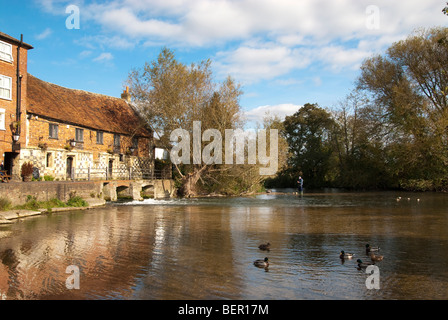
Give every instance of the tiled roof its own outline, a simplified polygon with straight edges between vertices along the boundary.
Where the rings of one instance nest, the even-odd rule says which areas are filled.
[[[28,100],[27,113],[34,114],[61,122],[80,126],[92,129],[97,130],[128,135],[136,135],[144,137],[152,137],[150,130],[146,128],[142,120],[131,106],[123,99],[111,97],[79,90],[70,89],[46,82],[28,74],[27,89],[27,98]]]

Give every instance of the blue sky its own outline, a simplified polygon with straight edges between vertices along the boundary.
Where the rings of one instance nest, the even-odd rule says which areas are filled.
[[[43,80],[67,87],[119,97],[130,70],[142,67],[145,62],[155,60],[163,45],[175,51],[177,59],[187,64],[207,59],[212,59],[216,80],[221,81],[229,74],[244,87],[241,105],[249,120],[259,120],[267,111],[282,116],[294,113],[305,103],[317,103],[321,106],[332,108],[352,90],[363,59],[377,53],[381,53],[394,42],[403,39],[417,28],[448,25],[448,18],[441,13],[446,1],[434,0],[387,1],[383,0],[270,0],[105,0],[101,1],[73,0],[1,0],[0,31],[17,38],[24,34],[24,40],[36,48],[29,52],[28,71]],[[71,13],[66,11],[71,4],[79,7],[80,29],[68,29],[66,23]]]

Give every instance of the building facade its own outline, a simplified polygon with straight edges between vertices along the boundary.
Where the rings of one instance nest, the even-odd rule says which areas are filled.
[[[62,87],[39,79],[27,73],[26,64],[27,55],[21,52],[20,57],[20,73],[14,72],[14,63],[19,60],[12,55],[11,61],[0,61],[0,80],[5,77],[6,88],[11,88],[11,95],[7,91],[3,92],[4,98],[0,97],[0,113],[3,109],[4,126],[3,139],[0,144],[0,155],[6,169],[16,180],[20,179],[21,167],[24,162],[32,162],[34,166],[34,177],[40,179],[58,180],[131,179],[150,178],[154,173],[154,140],[152,132],[134,109],[127,90],[118,98]],[[11,46],[13,51],[20,47],[25,53],[32,47],[5,35],[0,40]],[[17,97],[14,93],[15,86],[8,83],[17,82],[17,74],[20,74],[22,88],[19,110]]]
[[[26,92],[28,75],[27,72],[27,64],[28,50],[34,49],[32,46],[23,42],[23,38],[19,40],[0,32],[0,160],[8,172],[12,172],[13,168],[19,161],[20,148],[26,141],[26,137],[22,133],[26,123],[26,119],[24,116],[24,109],[27,104],[27,96]]]

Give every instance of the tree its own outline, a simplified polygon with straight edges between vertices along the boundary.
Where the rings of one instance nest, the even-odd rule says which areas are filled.
[[[332,183],[335,173],[332,169],[333,163],[332,158],[334,155],[334,143],[332,135],[334,131],[335,122],[332,118],[330,113],[316,105],[307,103],[298,111],[294,115],[286,117],[284,122],[285,132],[291,155],[289,159],[289,171],[296,177],[302,172],[307,185],[311,187],[322,187],[327,186]]]
[[[266,188],[280,188],[289,187],[294,184],[293,180],[296,179],[290,173],[288,162],[291,155],[289,145],[287,139],[284,125],[284,121],[277,115],[271,115],[268,111],[263,120],[263,128],[266,130],[274,129],[278,130],[278,171],[274,176],[268,177],[264,179],[263,183]]]
[[[240,86],[230,76],[221,84],[214,83],[210,60],[206,60],[187,66],[177,61],[173,52],[164,47],[155,61],[148,63],[141,69],[132,71],[128,78],[132,99],[138,110],[145,118],[154,131],[161,135],[161,144],[169,151],[172,147],[170,135],[174,130],[183,128],[192,138],[195,120],[201,122],[201,136],[206,129],[215,129],[223,133],[225,129],[232,129],[242,125],[239,116],[240,110],[239,99],[242,93]],[[181,183],[181,193],[185,196],[193,196],[197,194],[198,181],[214,166],[193,158],[195,152],[191,152],[187,164],[174,164]],[[190,146],[194,145],[192,139],[190,139]],[[204,146],[203,143],[199,146],[201,151]]]
[[[384,151],[383,155],[390,171],[398,179],[434,179],[445,176],[447,172],[446,167],[448,163],[447,147],[448,133],[447,121],[448,111],[448,101],[447,97],[448,89],[448,28],[433,28],[416,32],[406,39],[393,44],[384,56],[375,56],[365,61],[361,68],[361,75],[358,81],[358,88],[368,94],[372,101],[370,108],[375,122],[380,129],[376,131],[381,134],[380,142]]]
[[[446,15],[448,15],[448,3],[447,1],[447,6],[441,11]]]
[[[386,187],[390,184],[390,179],[387,173],[384,155],[383,145],[381,142],[381,128],[378,124],[374,111],[371,107],[369,101],[362,92],[355,90],[339,103],[339,110],[333,111],[333,117],[337,124],[334,128],[333,136],[336,141],[336,146],[338,157],[338,174],[337,181],[335,185],[339,187],[359,189]]]
[[[287,139],[285,135],[285,127],[283,122],[278,115],[272,115],[268,112],[263,119],[263,129],[269,132],[269,130],[273,129],[278,130],[279,135],[278,138],[278,168],[280,172],[287,167],[288,159],[290,155],[289,147]],[[268,138],[267,141],[271,141]],[[270,145],[269,148],[270,150]]]

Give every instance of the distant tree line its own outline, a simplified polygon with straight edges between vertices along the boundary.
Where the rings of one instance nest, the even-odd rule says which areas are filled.
[[[323,108],[315,104],[306,104],[291,116],[286,117],[282,124],[282,136],[289,143],[287,165],[276,176],[266,181],[266,187],[296,187],[298,174],[302,174],[307,188],[336,187],[359,189],[382,189],[399,188],[409,190],[448,190],[448,28],[439,27],[415,32],[406,39],[393,44],[383,55],[376,55],[364,61],[354,89],[338,106],[335,111]]]

